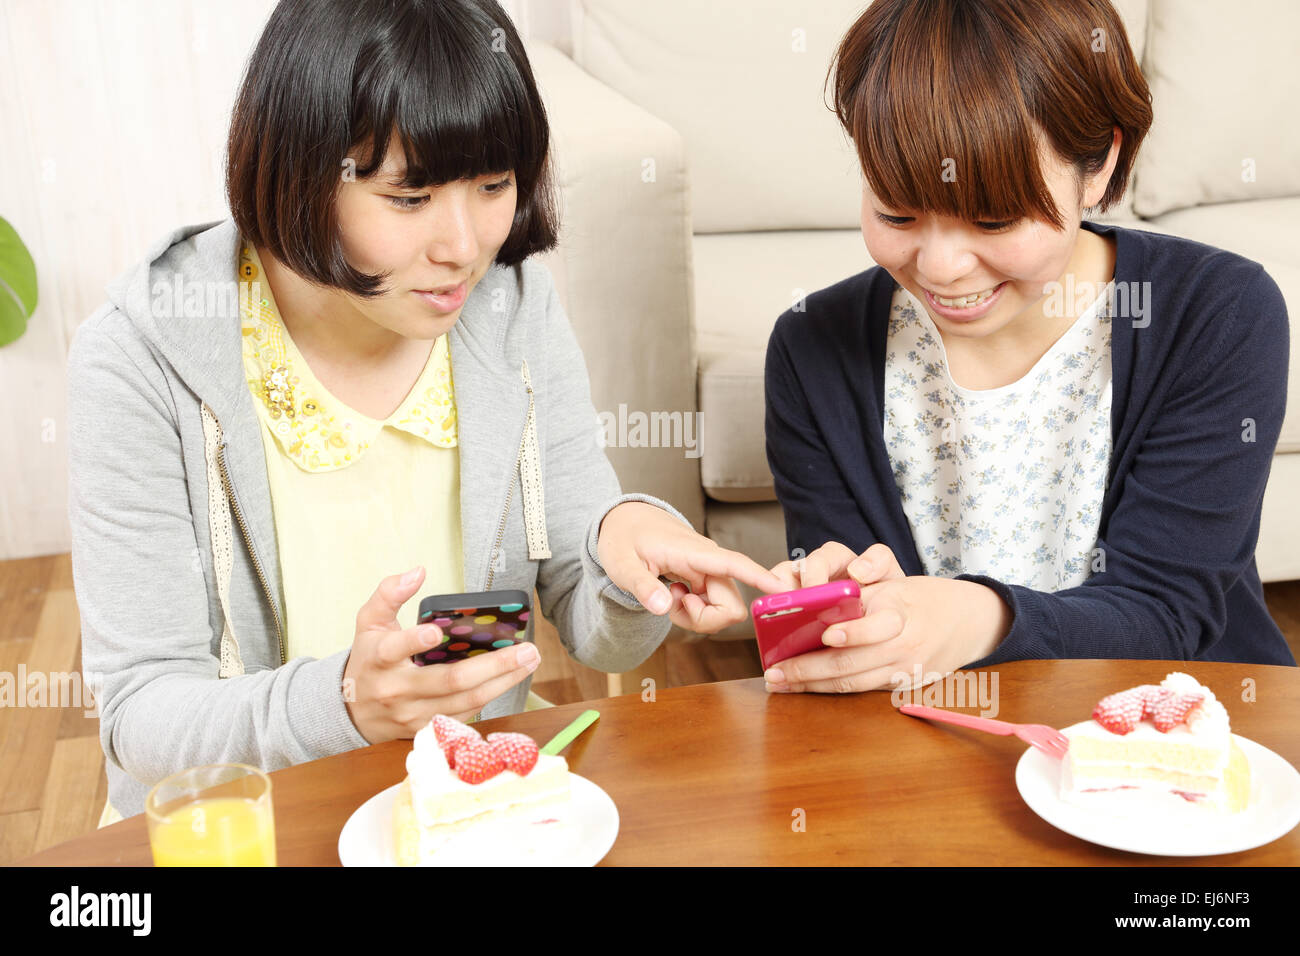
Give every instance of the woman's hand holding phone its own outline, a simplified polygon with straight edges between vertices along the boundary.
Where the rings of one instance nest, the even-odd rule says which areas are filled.
[[[434,666],[418,666],[410,658],[440,643],[444,637],[438,625],[430,624],[402,629],[395,618],[399,609],[416,594],[426,575],[422,567],[410,581],[398,575],[385,578],[357,615],[354,643],[344,673],[344,692],[347,710],[358,731],[372,744],[399,738],[410,738],[438,712],[462,719],[476,714],[483,706],[529,676],[541,661],[535,645],[523,643],[462,661]]]
[[[859,555],[841,543],[831,542],[798,561],[781,563],[771,570],[789,589],[813,586],[849,577],[861,587],[863,617],[831,626],[822,637],[825,648],[790,658],[764,672],[770,690],[777,692],[852,692],[898,686],[900,673],[908,683],[919,668],[922,674],[946,674],[991,652],[1005,636],[1011,625],[1011,613],[997,593],[976,582],[922,575],[906,576],[889,546],[877,543]]]

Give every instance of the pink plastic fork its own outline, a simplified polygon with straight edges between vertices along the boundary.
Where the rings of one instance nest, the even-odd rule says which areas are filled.
[[[900,712],[907,715],[963,726],[999,735],[1014,735],[1051,757],[1061,759],[1068,751],[1068,738],[1052,727],[1039,724],[1018,724],[925,706],[911,704],[899,706]]]

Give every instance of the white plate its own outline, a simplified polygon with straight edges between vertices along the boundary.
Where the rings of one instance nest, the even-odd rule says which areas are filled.
[[[1223,814],[1174,801],[1153,811],[1149,806],[1111,812],[1084,807],[1063,801],[1060,795],[1061,762],[1030,746],[1017,763],[1015,778],[1018,790],[1029,807],[1046,822],[1069,834],[1100,845],[1131,852],[1168,856],[1203,856],[1238,852],[1261,846],[1283,836],[1300,823],[1300,773],[1282,757],[1255,742],[1234,734],[1234,739],[1247,758],[1250,767],[1251,793],[1246,809],[1236,814]],[[1068,732],[1089,722],[1085,721],[1063,730]]]
[[[615,842],[620,824],[616,805],[603,789],[580,775],[570,774],[571,798],[567,804],[544,806],[515,818],[467,830],[448,841],[438,855],[438,866],[593,866],[603,858]],[[343,866],[396,866],[392,832],[392,814],[399,783],[370,798],[352,814],[340,833],[338,852]]]

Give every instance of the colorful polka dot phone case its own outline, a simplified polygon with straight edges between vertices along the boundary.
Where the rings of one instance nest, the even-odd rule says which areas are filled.
[[[440,645],[411,657],[419,665],[451,663],[524,642],[530,611],[530,595],[518,590],[497,591],[429,596],[420,601],[418,624],[436,623],[445,637]]]

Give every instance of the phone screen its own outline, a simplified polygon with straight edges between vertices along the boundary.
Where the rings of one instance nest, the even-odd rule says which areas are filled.
[[[442,629],[444,639],[440,644],[411,658],[420,665],[451,663],[524,642],[530,613],[529,596],[521,591],[496,591],[466,594],[430,596],[421,600],[418,624],[435,623]]]

